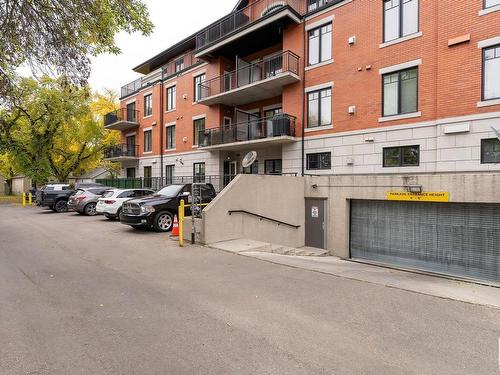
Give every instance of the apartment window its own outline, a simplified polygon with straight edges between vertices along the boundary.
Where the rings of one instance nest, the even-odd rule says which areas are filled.
[[[420,145],[415,146],[392,147],[383,149],[383,167],[404,167],[419,166]]]
[[[194,163],[193,166],[193,182],[204,182],[205,180],[205,163],[203,162],[199,163]]]
[[[172,86],[167,88],[167,111],[171,111],[175,109],[176,107],[176,86]]]
[[[204,74],[202,74],[195,77],[194,78],[194,100],[197,101],[201,99],[202,99],[202,88],[200,85],[204,82],[206,81],[206,75]]]
[[[308,3],[308,12],[311,12],[324,6],[333,1],[335,0],[308,0],[307,5]]]
[[[280,175],[282,172],[282,159],[274,159],[272,160],[265,160],[265,174],[271,174]]]
[[[314,65],[326,61],[330,60],[332,57],[332,25],[330,22],[329,24],[319,27],[308,32],[308,48],[309,56],[308,54],[309,65]]]
[[[418,108],[418,67],[384,75],[382,76],[383,84],[383,117],[417,112]]]
[[[143,168],[144,176],[144,187],[151,188],[152,186],[152,167],[150,166],[146,166]]]
[[[384,42],[388,42],[394,40],[413,34],[417,33],[419,28],[419,0],[384,0]]]
[[[483,49],[483,100],[500,99],[500,45],[494,46]]]
[[[152,130],[146,130],[148,131],[144,131],[144,152],[152,152]]]
[[[185,67],[184,61],[184,57],[181,58],[175,61],[175,71],[176,73],[184,69]]]
[[[481,164],[494,163],[500,163],[500,140],[496,138],[491,139],[485,139],[481,140]]]
[[[500,0],[484,0],[484,7],[485,9],[500,5]]]
[[[172,150],[176,148],[175,129],[175,125],[171,125],[171,126],[166,127],[166,147],[168,150]]]
[[[151,116],[153,111],[152,100],[152,94],[150,94],[144,96],[144,117]]]
[[[126,168],[126,174],[127,178],[132,179],[136,178],[136,169],[134,168]]]
[[[127,110],[127,121],[132,122],[137,122],[136,111],[136,103],[134,102],[132,103],[127,104],[126,108]]]
[[[327,170],[331,169],[331,153],[329,152],[323,152],[325,153],[321,153],[307,154],[307,170]]]
[[[166,165],[165,169],[166,183],[167,185],[171,185],[174,183],[175,169],[175,165]]]
[[[200,145],[203,139],[203,134],[205,130],[205,118],[200,118],[202,119],[197,119],[193,121],[194,140],[193,145]]]
[[[322,126],[331,125],[332,121],[332,101],[331,97],[332,93],[332,89],[328,88],[308,93],[308,128],[312,128]]]

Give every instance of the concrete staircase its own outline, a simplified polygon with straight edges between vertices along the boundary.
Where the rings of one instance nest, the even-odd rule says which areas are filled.
[[[325,257],[330,255],[327,251],[323,249],[312,248],[308,247],[296,248],[258,241],[246,239],[237,239],[235,240],[225,241],[207,245],[215,249],[226,251],[234,253],[255,252],[271,253],[275,254],[291,256]]]

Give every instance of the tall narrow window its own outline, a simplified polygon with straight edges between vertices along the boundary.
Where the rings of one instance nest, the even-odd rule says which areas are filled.
[[[152,152],[152,130],[146,130],[148,131],[144,131],[144,151],[145,153],[149,152]]]
[[[309,65],[313,65],[330,60],[332,57],[332,25],[330,22],[329,24],[319,27],[308,32],[308,41],[309,39],[308,47],[309,55],[308,53]]]
[[[171,150],[176,148],[175,135],[175,125],[171,125],[166,128],[166,145],[168,150]]]
[[[171,185],[174,183],[175,171],[175,165],[166,165],[165,169],[166,183],[167,185]]]
[[[199,145],[202,143],[204,131],[205,131],[205,118],[200,118],[202,119],[198,119],[194,120],[193,124],[194,138],[193,145]]]
[[[195,77],[194,78],[194,101],[197,101],[203,98],[202,97],[203,90],[201,85],[206,81],[206,75],[204,74],[202,74]]]
[[[205,163],[203,162],[199,162],[201,163],[194,163],[193,166],[193,182],[203,182],[205,179]]]
[[[384,0],[384,42],[388,42],[394,40],[417,33],[419,28],[419,0]]]
[[[486,48],[483,51],[483,100],[500,99],[500,44],[495,46]]]
[[[127,121],[132,122],[137,122],[136,109],[136,104],[134,101],[133,103],[129,103],[126,108],[127,110]]]
[[[175,109],[176,107],[176,86],[172,86],[167,88],[167,111],[171,111]]]
[[[150,94],[144,96],[144,117],[151,116],[153,111],[152,100],[152,94]]]
[[[383,117],[417,112],[418,106],[418,67],[409,69],[393,73],[387,74],[382,77],[383,81]]]
[[[308,128],[331,125],[332,121],[332,92],[331,88],[328,88],[308,93]]]

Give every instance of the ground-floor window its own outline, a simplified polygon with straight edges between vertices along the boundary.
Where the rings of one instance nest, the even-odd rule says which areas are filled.
[[[491,139],[483,139],[481,142],[481,163],[485,164],[488,163],[500,163],[500,140],[496,138]]]
[[[415,146],[392,147],[383,149],[383,167],[400,167],[419,166],[420,145]]]
[[[175,174],[175,165],[166,165],[165,170],[166,181],[166,185],[170,185],[174,183],[173,182]]]
[[[205,163],[203,162],[199,163],[194,163],[193,166],[193,182],[204,182],[205,180]]]
[[[136,178],[136,169],[134,168],[127,168],[126,170],[126,174],[127,178]]]
[[[331,169],[331,153],[329,152],[323,152],[325,153],[321,153],[307,154],[307,170],[326,170]]]
[[[271,160],[265,160],[265,174],[281,174],[282,172],[282,159],[275,159]]]
[[[258,161],[256,161],[249,167],[243,168],[243,173],[246,174],[258,174]]]
[[[144,187],[152,187],[152,167],[150,166],[145,166],[144,169]]]

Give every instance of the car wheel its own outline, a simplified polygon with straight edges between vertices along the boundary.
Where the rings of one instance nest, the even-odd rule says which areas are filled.
[[[167,211],[164,211],[157,214],[154,221],[154,227],[155,231],[160,232],[167,232],[171,230],[173,225],[174,218],[173,214]]]
[[[54,210],[58,213],[63,213],[68,211],[67,201],[62,200],[58,200],[60,201],[57,201],[54,207]]]
[[[84,211],[85,215],[90,216],[95,216],[96,214],[96,203],[89,203],[85,206]]]

